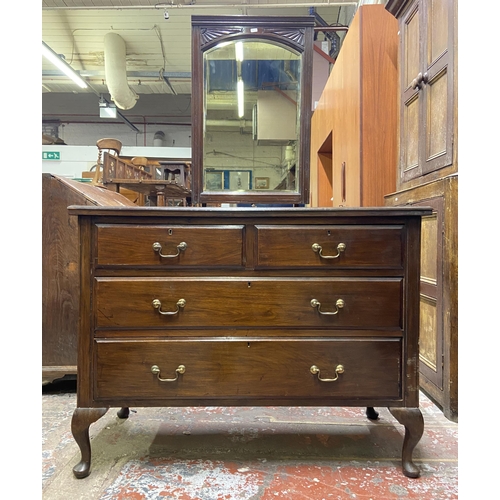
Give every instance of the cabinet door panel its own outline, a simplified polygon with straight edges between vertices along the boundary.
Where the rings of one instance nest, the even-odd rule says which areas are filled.
[[[454,64],[454,53],[453,2],[449,0],[427,0],[426,9],[427,29],[425,43],[426,50],[423,73],[427,78],[423,85],[424,103],[423,117],[422,117],[425,135],[419,139],[424,143],[424,159],[422,163],[422,175],[435,171],[452,164],[453,160],[453,128],[454,118],[453,114],[454,104],[453,70]]]
[[[420,14],[419,5],[417,4],[414,9],[410,11],[403,23],[403,35],[404,45],[403,60],[404,82],[403,91],[409,88],[413,80],[419,72],[420,68]]]
[[[421,260],[420,322],[420,337],[419,344],[420,372],[441,390],[443,386],[443,353],[442,292],[443,232],[443,216],[444,202],[442,197],[437,197],[414,204],[418,206],[432,206],[435,212],[431,215],[424,217],[422,221]]]
[[[401,168],[402,170],[401,175],[403,183],[422,174],[419,162],[419,143],[418,139],[419,123],[419,109],[420,105],[419,94],[415,93],[409,102],[404,103],[403,108],[403,114],[402,130],[404,145],[402,148]]]
[[[421,294],[420,299],[420,329],[419,356],[421,369],[425,370],[426,374],[436,382],[439,380],[436,384],[441,388],[441,382],[437,375],[443,370],[438,365],[438,360],[441,356],[438,352],[438,340],[436,335],[438,324],[438,319],[437,315],[438,311],[437,302],[436,298]]]
[[[420,50],[421,42],[420,34],[421,20],[420,3],[416,2],[414,6],[410,9],[401,23],[402,34],[401,41],[401,87],[402,96],[400,130],[400,181],[403,183],[422,175],[422,171],[420,162],[421,148],[419,139],[422,125],[421,121],[422,107],[420,89],[412,85],[421,68],[421,54]]]
[[[443,71],[438,75],[428,84],[427,97],[427,114],[428,118],[427,122],[426,145],[426,162],[446,154],[447,148],[447,136],[448,108],[447,104],[448,78],[447,72]]]
[[[448,50],[448,27],[450,19],[450,15],[448,5],[451,2],[448,0],[428,0],[429,4],[428,9],[428,15],[429,21],[427,26],[428,32],[428,49],[427,53],[428,57],[428,66],[429,66]]]

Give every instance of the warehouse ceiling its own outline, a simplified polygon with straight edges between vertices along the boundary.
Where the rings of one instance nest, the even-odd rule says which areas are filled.
[[[328,25],[349,25],[360,3],[381,3],[373,2],[318,0],[307,2],[300,0],[176,0],[164,2],[153,0],[42,0],[42,40],[84,78],[88,85],[88,89],[82,89],[61,73],[54,65],[43,57],[42,64],[42,112],[44,121],[94,121],[99,119],[98,101],[100,95],[112,100],[105,73],[104,38],[109,33],[117,34],[124,41],[126,49],[126,73],[128,85],[138,96],[136,104],[129,110],[118,109],[121,115],[132,122],[143,122],[146,118],[174,122],[190,122],[191,66],[191,15],[223,15],[302,16],[313,13]],[[318,40],[323,40],[325,35],[318,33]]]

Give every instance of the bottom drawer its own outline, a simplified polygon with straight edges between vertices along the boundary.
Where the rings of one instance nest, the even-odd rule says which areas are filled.
[[[94,399],[144,400],[189,398],[194,399],[311,398],[325,397],[343,399],[367,398],[392,399],[401,397],[401,366],[402,338],[343,338],[311,340],[283,339],[276,340],[211,338],[183,340],[118,340],[96,339],[95,360]],[[182,364],[185,368],[182,374],[176,371]],[[153,365],[160,369],[156,374],[152,370]],[[311,370],[315,365],[320,371]]]

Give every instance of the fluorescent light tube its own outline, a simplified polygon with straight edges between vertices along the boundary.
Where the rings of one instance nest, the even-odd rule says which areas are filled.
[[[243,81],[240,77],[237,82],[237,89],[238,111],[238,115],[240,118],[244,116],[244,83]]]
[[[87,83],[80,77],[78,73],[74,70],[44,42],[42,40],[42,55],[46,57],[50,61],[67,76],[83,89],[87,87]]]

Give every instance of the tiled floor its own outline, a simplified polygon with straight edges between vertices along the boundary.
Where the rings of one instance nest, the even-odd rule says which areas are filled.
[[[441,412],[425,395],[421,394],[421,407],[425,424],[424,434],[413,455],[422,472],[419,479],[406,478],[401,472],[401,451],[404,429],[385,408],[376,408],[380,415],[378,422],[365,418],[363,408],[285,408],[273,407],[229,408],[132,408],[128,419],[118,419],[114,407],[90,427],[92,454],[91,474],[85,479],[75,479],[71,468],[81,459],[79,449],[72,436],[70,425],[76,398],[74,381],[60,381],[43,388],[42,401],[42,488],[43,500],[75,500],[79,499],[120,500],[158,499],[203,500],[282,499],[303,500],[368,499],[377,500],[402,499],[437,500],[458,498],[458,425],[446,419]]]

